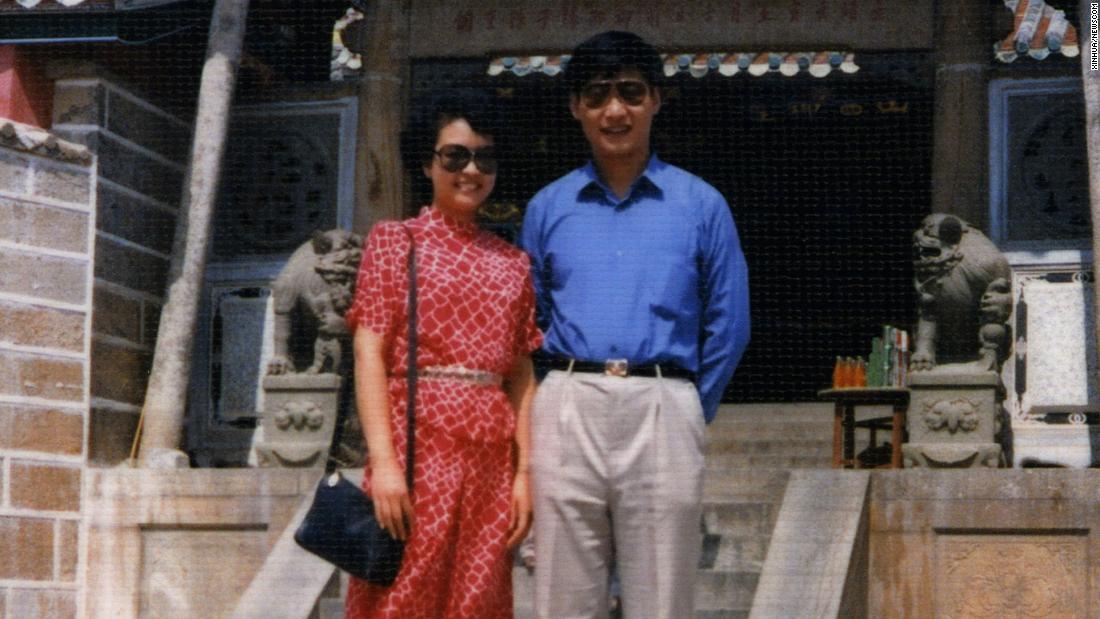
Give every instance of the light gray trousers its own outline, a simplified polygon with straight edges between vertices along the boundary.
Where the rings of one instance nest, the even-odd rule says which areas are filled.
[[[532,410],[532,464],[535,522],[536,615],[543,619],[607,618],[608,614],[608,574],[613,556],[622,586],[623,611],[625,619],[683,619],[693,617],[695,576],[701,545],[700,521],[702,486],[704,420],[697,391],[691,383],[683,379],[607,376],[600,374],[553,371],[539,387]]]

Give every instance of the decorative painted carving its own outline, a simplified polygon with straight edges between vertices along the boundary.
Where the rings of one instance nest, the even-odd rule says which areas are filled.
[[[999,376],[991,371],[978,372],[946,371],[938,369],[914,373],[909,377],[910,399],[910,413],[907,418],[908,442],[901,447],[905,467],[940,468],[999,467],[1002,459],[1002,447],[997,442],[1001,424],[1001,408],[998,403]]]
[[[320,407],[314,402],[309,400],[295,400],[288,402],[274,414],[273,419],[275,426],[281,431],[303,431],[318,432],[322,426],[324,421],[324,414]]]
[[[1023,54],[1038,60],[1044,59],[1052,53],[1060,53],[1067,57],[1076,57],[1080,53],[1076,29],[1066,17],[1065,12],[1047,4],[1046,0],[1004,0],[1004,6],[1014,13],[1014,28],[1005,38],[994,46],[995,57],[1001,62],[1010,63]]]
[[[927,428],[934,431],[946,428],[949,433],[954,434],[959,431],[971,432],[978,428],[980,422],[979,405],[969,399],[960,397],[949,400],[931,401],[924,402],[924,410],[922,414],[922,420]]]
[[[328,453],[334,429],[342,379],[333,373],[311,374],[300,373],[278,376],[266,376],[263,381],[266,409],[254,437],[252,454],[249,459],[252,464],[259,466],[305,467],[322,466]]]
[[[1081,576],[1088,573],[1084,537],[1010,535],[940,536],[937,566],[937,601],[936,616],[964,619],[996,617],[1006,619],[1029,619],[1039,617],[1083,617],[1087,615],[1087,578]]]
[[[1011,311],[1011,269],[997,247],[980,231],[953,215],[933,214],[926,217],[913,237],[915,278],[920,310],[911,365],[912,371],[927,371],[939,366],[945,371],[956,369],[966,372],[981,371],[997,371],[1007,354],[1011,340],[1007,319]]]

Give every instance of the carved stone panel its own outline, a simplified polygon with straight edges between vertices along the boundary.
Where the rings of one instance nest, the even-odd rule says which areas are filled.
[[[1087,537],[1083,535],[969,535],[941,534],[937,539],[935,577],[936,616],[957,619],[998,617],[1002,619],[1063,618],[1085,617],[1088,613],[1088,590]]]
[[[223,526],[209,529],[190,527],[156,527],[141,530],[140,616],[164,619],[229,616],[238,597],[254,576],[266,552],[268,534],[263,528]],[[219,586],[210,586],[211,581],[219,582]]]
[[[1016,321],[1018,334],[1017,363],[1014,391],[1018,401],[1015,412],[1020,420],[1051,412],[1081,412],[1100,409],[1100,396],[1097,392],[1095,339],[1093,335],[1093,286],[1089,274],[1081,272],[1047,272],[1020,276],[1019,305]]]

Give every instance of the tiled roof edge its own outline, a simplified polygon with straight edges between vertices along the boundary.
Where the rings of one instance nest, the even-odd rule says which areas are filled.
[[[1053,8],[1043,0],[1004,0],[1005,7],[1014,13],[1014,26],[1012,31],[1002,40],[994,45],[994,55],[997,60],[1009,64],[1023,54],[1040,61],[1053,53],[1060,53],[1067,57],[1077,57],[1080,52],[1076,28],[1066,19],[1064,11]]]
[[[753,76],[775,73],[790,76],[805,72],[815,77],[824,77],[836,69],[846,73],[856,73],[859,69],[853,52],[831,51],[783,52],[662,53],[664,75],[671,77],[679,73],[685,73],[697,78],[716,72],[728,77],[744,71]],[[560,73],[569,60],[570,55],[533,55],[529,56],[505,56],[492,59],[487,70],[489,75],[496,76],[507,72],[519,76],[537,73],[553,76]]]
[[[0,146],[69,163],[84,165],[90,165],[93,159],[92,154],[85,146],[61,139],[50,132],[43,129],[11,120],[0,118]]]

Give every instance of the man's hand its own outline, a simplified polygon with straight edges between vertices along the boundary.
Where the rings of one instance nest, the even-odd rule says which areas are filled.
[[[527,535],[530,529],[532,521],[532,501],[530,489],[529,475],[527,471],[521,471],[516,474],[513,484],[507,546],[509,550],[513,549],[521,543]]]
[[[380,525],[384,528],[396,539],[406,541],[413,525],[414,517],[404,473],[394,461],[380,466],[372,465],[371,478],[371,492],[374,503],[376,517]]]

